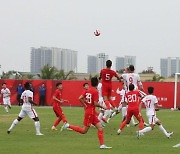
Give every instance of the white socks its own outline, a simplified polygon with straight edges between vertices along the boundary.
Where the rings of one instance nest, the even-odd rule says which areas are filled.
[[[34,122],[36,130],[36,134],[40,134],[40,122],[39,121],[35,121],[35,124]]]
[[[167,136],[168,136],[168,133],[167,132],[162,125],[159,125],[159,129]]]
[[[131,122],[134,126],[136,123],[133,116],[131,118]]]
[[[12,131],[12,130],[15,126],[16,125],[17,125],[19,121],[16,119],[12,122],[12,123],[9,129],[8,130],[8,131]]]
[[[122,107],[122,118],[124,118],[126,116],[127,112],[127,107]]]
[[[102,120],[103,114],[101,111],[98,116],[98,119],[101,120]]]
[[[112,112],[110,110],[105,110],[103,118],[105,118]]]
[[[153,129],[151,127],[147,127],[139,131],[140,135],[142,133],[145,133],[151,131]]]
[[[8,107],[6,105],[4,108],[7,113],[8,113]]]

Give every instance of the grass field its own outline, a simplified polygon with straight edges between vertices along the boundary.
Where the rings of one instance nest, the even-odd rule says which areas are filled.
[[[17,116],[20,110],[20,107],[14,107],[11,109],[9,114],[6,114],[3,107],[0,107],[0,154],[66,154],[120,154],[124,154],[131,153],[136,154],[144,153],[148,154],[152,153],[156,154],[157,153],[169,154],[174,153],[179,153],[180,149],[171,147],[176,144],[180,143],[180,111],[160,110],[157,114],[158,118],[163,122],[163,126],[169,131],[175,132],[171,139],[167,139],[160,131],[158,127],[156,126],[154,131],[148,133],[137,140],[135,131],[139,128],[137,127],[133,127],[125,128],[120,136],[116,135],[117,127],[118,129],[121,119],[121,115],[116,116],[104,129],[105,138],[105,142],[108,146],[112,146],[113,149],[100,150],[97,135],[97,131],[95,128],[91,128],[87,134],[83,135],[79,134],[75,132],[66,130],[62,132],[58,131],[52,132],[50,128],[56,118],[51,107],[37,107],[35,108],[40,118],[41,126],[41,132],[45,134],[44,136],[36,136],[35,131],[34,122],[30,119],[28,117],[22,120],[14,129],[12,133],[8,135],[6,132],[12,122]],[[69,122],[73,124],[82,126],[83,116],[83,109],[78,107],[74,108],[65,107],[63,109],[66,116]],[[59,124],[58,129],[62,126],[62,123]],[[143,110],[143,115],[145,114]]]

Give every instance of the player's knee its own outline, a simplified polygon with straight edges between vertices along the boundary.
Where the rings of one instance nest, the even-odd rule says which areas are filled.
[[[39,121],[39,119],[40,118],[36,117],[32,119],[35,121]]]

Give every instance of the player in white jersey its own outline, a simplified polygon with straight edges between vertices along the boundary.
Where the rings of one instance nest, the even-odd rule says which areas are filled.
[[[141,137],[139,136],[154,129],[155,124],[157,124],[158,125],[160,130],[164,133],[166,137],[170,138],[173,133],[174,132],[169,133],[165,130],[160,121],[156,116],[156,110],[160,110],[158,108],[163,106],[161,105],[160,104],[159,106],[158,101],[155,95],[153,95],[154,89],[153,87],[148,87],[148,94],[150,94],[146,96],[142,99],[142,103],[145,105],[146,109],[146,114],[149,121],[150,126],[145,128],[141,130],[136,132],[137,134],[137,138]]]
[[[26,116],[28,116],[35,121],[36,134],[37,135],[43,135],[40,131],[40,124],[38,116],[36,112],[33,107],[33,105],[36,105],[33,100],[33,93],[34,92],[30,91],[30,86],[29,82],[26,82],[24,85],[25,90],[22,94],[21,97],[22,104],[23,102],[22,108],[17,119],[14,120],[11,125],[7,132],[9,135],[10,133],[15,126],[16,125]]]
[[[3,97],[3,101],[4,107],[6,112],[8,113],[8,106],[11,110],[11,106],[10,97],[11,93],[9,89],[7,88],[6,83],[3,83],[2,86],[1,93],[0,97]]]
[[[100,107],[100,112],[98,116],[98,118],[100,121],[103,127],[105,127],[105,123],[107,123],[106,117],[111,113],[111,111],[107,109],[108,110],[105,110],[101,108]],[[99,104],[103,106],[106,106],[104,100],[102,96],[102,83],[99,82],[97,87],[99,98]]]

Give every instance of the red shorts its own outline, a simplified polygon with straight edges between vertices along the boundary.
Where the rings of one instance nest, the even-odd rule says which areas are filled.
[[[98,119],[96,112],[95,114],[91,114],[85,113],[84,122],[83,121],[84,126],[90,127],[92,123],[94,125],[95,125],[100,122]]]
[[[57,117],[64,115],[64,114],[60,106],[59,107],[55,106],[53,106],[53,109]]]
[[[133,109],[129,108],[128,109],[126,118],[128,122],[129,121],[130,121],[132,116],[134,115],[138,121],[141,121],[141,117],[139,111],[139,109],[135,109],[131,108]]]
[[[110,98],[112,91],[112,85],[107,84],[103,84],[102,87],[102,96],[109,96]]]

